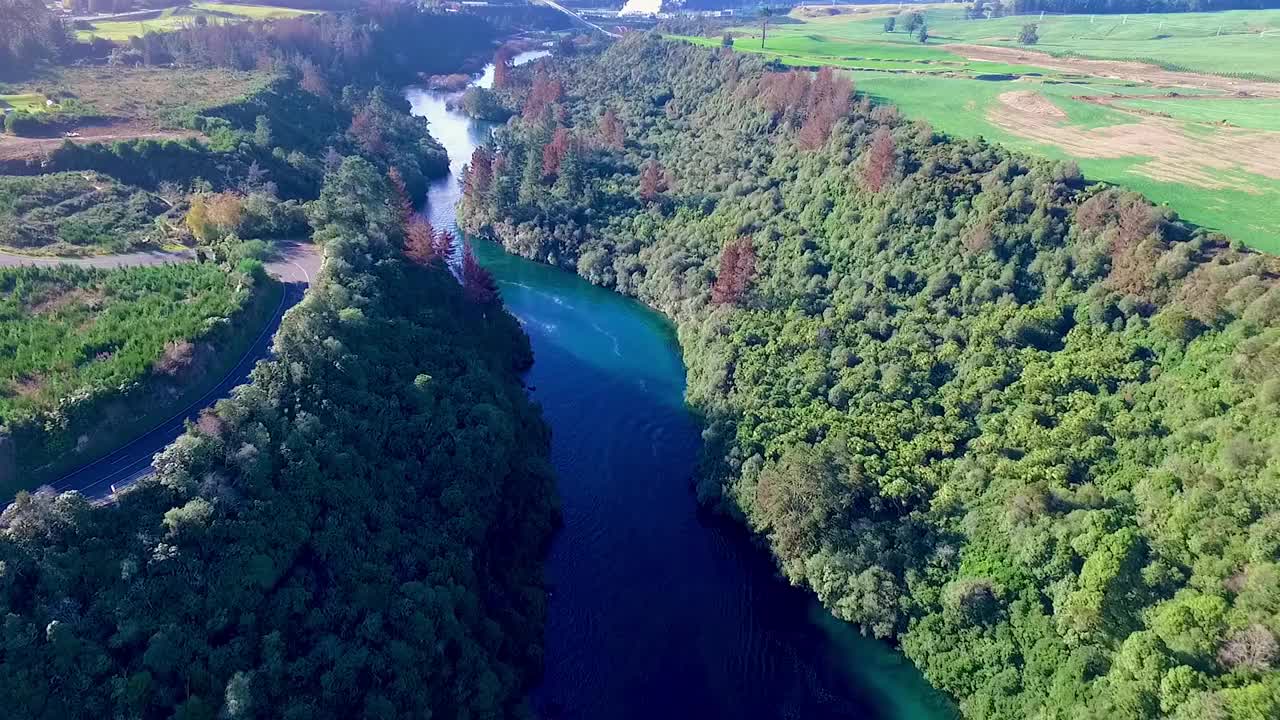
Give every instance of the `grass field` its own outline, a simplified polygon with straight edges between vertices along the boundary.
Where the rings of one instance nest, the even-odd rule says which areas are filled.
[[[892,6],[852,10],[801,7],[792,15],[803,22],[772,25],[762,50],[758,25],[733,29],[736,50],[768,55],[786,65],[809,67],[828,65],[849,70],[859,91],[899,107],[907,116],[924,119],[943,132],[962,137],[982,136],[1018,149],[1058,159],[1075,159],[1088,177],[1131,187],[1173,208],[1190,221],[1222,232],[1260,249],[1280,253],[1280,27],[1280,11],[1114,16],[1049,16],[1039,24],[1040,42],[1029,52],[1015,41],[1020,28],[1039,16],[967,21],[957,6],[929,6],[922,11],[931,37],[926,45],[904,31],[909,7],[898,14],[898,32],[885,33],[884,19],[898,11]],[[720,45],[717,38],[685,38],[698,44]],[[1135,65],[1121,60],[1145,60],[1153,65]]]
[[[23,112],[44,112],[47,107],[46,103],[47,99],[42,93],[26,93],[24,94],[0,94],[0,110],[11,109]]]
[[[249,20],[264,20],[286,18],[309,14],[313,11],[277,7],[213,2],[197,2],[188,7],[166,9],[139,19],[110,20],[90,23],[90,27],[76,32],[80,40],[96,37],[118,42],[126,41],[131,37],[139,37],[151,32],[169,32],[193,25],[201,17],[211,23],[239,22]]]
[[[1016,16],[985,20],[967,20],[961,7],[930,8],[923,11],[933,44],[968,43],[1019,48],[1017,38],[1024,23],[1037,23],[1040,40],[1034,49],[1054,55],[1149,62],[1174,69],[1280,81],[1280,10],[1128,15]],[[769,32],[780,39],[798,36],[821,38],[817,46],[822,55],[842,55],[867,43],[917,45],[918,41],[900,27],[896,33],[884,33],[882,18],[869,19],[843,15],[809,19],[802,25],[779,25]],[[905,20],[909,7],[898,16]]]
[[[174,125],[178,115],[233,102],[259,90],[271,81],[272,76],[265,73],[239,71],[219,68],[101,67],[88,66],[59,68],[56,73],[25,84],[14,89],[32,96],[57,98],[60,103],[73,98],[84,113],[110,118],[134,120],[157,126]]]

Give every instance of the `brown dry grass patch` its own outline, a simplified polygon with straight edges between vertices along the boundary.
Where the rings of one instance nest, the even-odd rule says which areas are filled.
[[[1152,159],[1138,166],[1137,172],[1156,180],[1180,183],[1211,189],[1229,189],[1257,193],[1258,189],[1243,179],[1230,175],[1241,171],[1280,180],[1280,133],[1223,127],[1207,135],[1188,135],[1176,121],[1154,116],[1142,116],[1133,123],[1088,129],[1069,125],[1064,113],[1032,90],[1003,93],[988,111],[987,119],[997,126],[1022,138],[1057,146],[1077,157],[1108,159],[1147,157]]]
[[[269,73],[239,71],[220,68],[100,67],[63,68],[50,77],[24,85],[21,92],[39,92],[59,99],[74,98],[87,105],[98,115],[120,119],[127,119],[159,127],[172,127],[177,114],[189,110],[198,110],[228,104],[264,88],[273,79]]]
[[[189,130],[161,130],[148,123],[139,121],[97,123],[78,127],[73,131],[78,134],[71,142],[84,143],[105,143],[141,139],[164,140],[180,140],[204,137],[201,133]],[[0,134],[0,161],[37,160],[43,159],[69,140],[65,137],[31,138]]]
[[[105,296],[99,288],[70,288],[62,291],[51,293],[29,306],[29,310],[33,315],[40,316],[52,314],[69,307],[78,306],[92,309],[100,306],[105,300]]]

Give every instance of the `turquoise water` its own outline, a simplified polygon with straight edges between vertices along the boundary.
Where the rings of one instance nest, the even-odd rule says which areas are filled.
[[[545,570],[551,590],[543,681],[533,692],[533,703],[544,717],[585,719],[720,718],[871,718],[926,720],[949,717],[949,708],[903,657],[827,614],[811,597],[779,580],[769,559],[738,526],[699,511],[690,487],[701,434],[683,401],[685,373],[673,330],[664,318],[635,302],[591,285],[572,274],[511,255],[491,243],[478,242],[477,257],[497,278],[506,307],[521,321],[532,342],[536,361],[526,380],[553,430],[552,453],[565,522],[551,548]],[[432,186],[425,212],[437,227],[454,227],[458,172],[490,128],[447,110],[445,96],[411,89],[407,96],[449,151],[454,174]]]

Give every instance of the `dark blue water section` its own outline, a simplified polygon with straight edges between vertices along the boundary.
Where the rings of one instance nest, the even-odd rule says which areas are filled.
[[[770,560],[738,526],[699,512],[690,486],[700,442],[699,428],[683,402],[685,372],[671,327],[657,313],[566,272],[509,255],[491,243],[476,243],[477,257],[497,277],[506,307],[521,321],[531,339],[536,360],[527,380],[553,431],[552,452],[565,523],[551,547],[545,570],[552,591],[546,636],[545,677],[532,696],[535,707],[547,718],[608,719],[935,718],[934,697],[912,667],[885,646],[860,637],[850,626],[832,619],[806,594],[777,578]],[[444,96],[411,89],[409,99],[450,153],[455,175],[433,185],[426,210],[436,227],[454,227],[458,171],[490,129],[447,110]]]

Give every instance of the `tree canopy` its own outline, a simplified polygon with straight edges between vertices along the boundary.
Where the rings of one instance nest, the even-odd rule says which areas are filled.
[[[23,493],[0,517],[0,702],[12,718],[459,718],[525,716],[525,692],[540,663],[544,605],[539,560],[555,520],[547,429],[515,375],[532,361],[527,340],[510,314],[474,303],[444,266],[411,264],[402,258],[405,227],[389,182],[370,162],[349,158],[330,176],[310,215],[324,253],[323,269],[301,304],[287,315],[276,338],[274,359],[258,364],[250,382],[195,423],[155,461],[156,472],[106,506],[95,507],[78,494]]]
[[[979,139],[950,139],[859,96],[831,106],[836,79],[772,66],[757,57],[635,34],[603,51],[513,71],[512,93],[557,84],[560,95],[499,130],[486,156],[491,177],[467,191],[461,216],[466,230],[497,238],[511,251],[565,267],[662,310],[676,321],[689,372],[688,399],[708,424],[698,490],[704,501],[740,516],[767,539],[788,579],[812,589],[831,611],[876,636],[894,638],[933,684],[953,695],[971,718],[1271,718],[1280,716],[1280,445],[1280,262],[1184,224],[1136,194],[1087,182],[1073,164],[1019,156]],[[541,173],[542,152],[561,127],[583,139],[572,183]],[[645,174],[658,164],[670,189],[644,198]],[[621,125],[623,143],[604,137],[599,119],[607,112]]]

